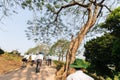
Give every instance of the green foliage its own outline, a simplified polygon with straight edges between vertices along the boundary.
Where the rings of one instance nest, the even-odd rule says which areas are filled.
[[[118,8],[112,11],[108,16],[105,22],[99,25],[103,28],[105,28],[111,31],[110,33],[111,35],[106,35],[96,39],[94,39],[88,42],[85,46],[86,50],[85,54],[86,58],[89,62],[91,62],[92,65],[90,69],[88,70],[91,70],[93,73],[95,70],[98,75],[109,76],[108,78],[108,80],[111,76],[113,80],[113,76],[114,78],[116,74],[115,74],[116,72],[120,72],[120,61],[119,63],[120,59],[120,35],[119,37],[120,31],[120,7],[118,7]],[[110,67],[107,66],[114,65],[112,66],[111,70]],[[118,79],[118,76],[116,77],[117,79],[114,80],[117,80]],[[114,35],[114,37],[112,36],[112,35]],[[116,68],[114,69],[112,69],[112,68]],[[114,72],[112,71],[114,70]],[[104,72],[101,72],[102,71]]]
[[[65,63],[60,61],[54,60],[53,61],[54,65],[55,64],[57,70],[61,69],[61,68]]]
[[[38,54],[36,53],[41,52],[48,53],[49,51],[49,45],[45,44],[40,44],[34,47],[29,49],[25,54]]]
[[[55,9],[52,5],[48,4],[46,6],[51,12],[55,12]]]
[[[42,5],[44,5],[44,1],[42,0],[24,0],[26,1],[22,1],[21,4],[22,8],[24,9],[28,7],[30,10],[34,10],[34,7],[37,6],[38,8],[36,9],[42,9]]]
[[[111,31],[110,34],[111,34],[116,37],[116,38],[113,43],[112,52],[111,51],[112,55],[112,59],[113,57],[112,62],[113,60],[115,67],[116,65],[116,70],[120,71],[120,65],[119,67],[120,63],[119,61],[120,59],[120,52],[119,54],[120,50],[120,41],[119,43],[120,39],[120,34],[119,36],[120,32],[120,5],[119,7],[112,11],[108,16],[105,22],[100,25],[102,28],[105,28]]]
[[[70,42],[64,39],[61,39],[59,40],[55,43],[54,43],[50,49],[50,53],[49,51],[50,55],[55,55],[59,57],[59,59],[63,58],[66,54],[69,47],[69,44]]]
[[[73,34],[75,37],[76,35],[84,24],[85,23],[86,25],[87,21],[88,13],[87,9],[88,3],[94,4],[91,1],[87,0],[76,0],[75,2],[72,0],[24,0],[22,3],[21,1],[23,9],[24,8],[29,8],[33,10],[34,13],[35,11],[35,18],[33,20],[29,20],[28,23],[29,26],[28,27],[26,31],[25,30],[28,39],[31,39],[35,41],[36,42],[40,42],[49,43],[53,40],[60,39],[57,37],[61,37],[62,36],[67,39],[70,39],[70,34]],[[98,4],[101,0],[97,1],[96,0],[96,4]],[[107,6],[106,2],[108,1],[106,0],[104,0],[106,6]],[[94,8],[96,5],[93,5]],[[103,9],[102,7],[101,9]],[[93,10],[92,12],[94,12]],[[82,25],[79,25],[80,24]]]
[[[109,77],[107,77],[106,80],[113,80]]]
[[[97,39],[92,39],[91,41],[87,42],[87,44],[85,46],[85,54],[86,60],[90,62],[92,66],[88,69],[92,72],[96,72],[98,76],[99,75],[102,75],[104,77],[109,75],[110,76],[114,76],[111,74],[114,74],[110,71],[113,71],[107,66],[113,64],[114,66],[113,61],[112,50],[114,39],[115,41],[115,38],[109,34],[105,34],[104,36],[96,38]]]
[[[0,55],[3,54],[4,54],[4,49],[3,51],[0,47]]]
[[[8,60],[21,61],[22,57],[21,57],[16,54],[5,53],[4,55],[6,56],[5,59]]]
[[[115,72],[114,79],[115,80],[120,80],[120,72]]]
[[[117,69],[115,70],[120,72],[120,61],[119,63],[120,59],[120,39],[117,38],[114,42],[113,45],[112,52],[112,56],[114,56],[113,59],[114,65],[117,67],[114,69]]]
[[[120,32],[120,7],[117,8],[111,12],[108,16],[106,20],[101,26],[103,28],[105,28],[111,31],[112,34],[120,38],[120,34],[119,36]]]
[[[55,39],[60,36],[62,35],[66,36],[63,38],[69,38],[71,37],[70,34],[74,34],[76,37],[76,35],[79,31],[81,29],[80,25],[78,24],[82,24],[81,26],[88,21],[87,20],[88,14],[87,11],[89,9],[86,9],[88,5],[88,3],[92,3],[94,8],[97,5],[94,5],[91,1],[87,0],[76,0],[74,3],[74,0],[0,0],[0,9],[2,14],[4,14],[0,17],[3,18],[5,14],[6,16],[11,15],[11,12],[15,12],[14,13],[18,10],[15,8],[20,7],[24,8],[22,9],[28,8],[34,11],[31,11],[35,13],[35,17],[32,21],[31,19],[31,24],[29,24],[29,26],[27,30],[25,31],[28,38],[34,40],[36,43],[36,41],[47,42],[54,38]],[[104,0],[105,4],[104,5],[108,6],[108,4],[106,4],[108,0]],[[100,2],[102,0],[99,0],[94,2],[96,2],[96,4]],[[119,0],[116,0],[116,4],[118,2]],[[113,3],[112,5],[114,6]],[[114,0],[110,0],[112,1]]]
[[[120,39],[116,39],[113,44],[112,54],[114,55],[118,55],[120,57],[119,53],[120,55]]]
[[[86,43],[85,47],[86,51],[85,49],[85,54],[86,60],[90,62],[91,64],[91,65],[88,69],[88,71],[95,73],[98,73],[96,74],[105,77],[103,78],[108,77],[108,80],[109,80],[109,78],[113,79],[116,74],[114,73],[120,72],[120,61],[119,63],[120,59],[120,52],[119,54],[120,48],[119,50],[120,46],[120,42],[119,42],[120,40],[117,38],[109,34],[105,34],[104,36],[96,38],[97,39],[92,39],[92,40]]]
[[[75,21],[71,21],[72,17],[75,16],[74,18],[76,19],[77,18],[81,18],[77,16],[81,14],[78,14],[83,11],[77,6],[72,7],[72,6],[64,8],[61,8],[64,10],[61,10],[57,15],[57,13],[62,6],[69,4],[73,1],[71,0],[50,0],[44,1],[46,0],[40,0],[40,2],[37,0],[36,1],[36,2],[33,1],[32,5],[35,11],[36,10],[36,16],[37,16],[34,20],[28,21],[32,24],[29,24],[29,26],[27,30],[25,31],[28,38],[29,39],[31,39],[35,41],[36,42],[40,42],[38,41],[42,42],[47,43],[45,42],[49,43],[48,42],[50,43],[52,40],[56,39],[55,40],[59,37],[64,35],[65,37],[63,38],[70,38],[69,34],[75,34],[77,33],[79,29],[78,25],[74,26],[75,23],[70,23]],[[66,24],[65,17],[66,19],[65,15],[68,15],[67,18],[68,16],[67,21],[68,21]],[[72,13],[72,15],[70,20],[69,17]],[[79,23],[77,22],[81,20],[76,20],[76,23]],[[73,27],[74,29],[74,30],[70,28]],[[40,4],[41,5],[36,5],[36,4]],[[25,7],[29,7],[27,6],[25,5]],[[37,14],[37,13],[39,13],[41,14]],[[27,4],[26,1],[25,3]],[[43,2],[44,4],[41,3]],[[41,9],[38,8],[43,8]],[[39,12],[43,12],[41,13]]]
[[[95,72],[99,75],[102,75],[103,77],[107,77],[106,80],[119,80],[120,78],[118,73],[120,72],[120,61],[119,63],[120,59],[120,33],[119,35],[120,31],[120,7],[118,7],[118,8],[112,11],[108,16],[105,22],[99,25],[103,28],[107,28],[106,29],[110,30],[110,34],[105,34],[104,36],[100,37],[99,37],[88,42],[87,43],[85,46],[86,50],[85,53],[86,59],[90,62],[91,62],[92,65],[90,66],[88,70],[92,71],[90,72]]]
[[[15,54],[20,56],[20,52],[18,50],[14,50],[9,53],[10,54]]]

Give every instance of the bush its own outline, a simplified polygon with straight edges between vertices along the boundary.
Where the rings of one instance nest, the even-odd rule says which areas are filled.
[[[4,58],[9,61],[13,61],[11,60],[16,61],[21,61],[22,57],[21,57],[16,54],[11,54],[6,52],[5,54],[4,52]]]
[[[4,54],[4,50],[0,49],[0,54]]]
[[[61,68],[64,64],[64,62],[55,60],[53,62],[55,65],[57,70],[61,69]]]

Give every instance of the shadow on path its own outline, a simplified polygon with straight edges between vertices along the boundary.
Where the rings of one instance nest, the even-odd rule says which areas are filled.
[[[56,69],[50,66],[46,66],[44,62],[43,63],[43,64],[40,70],[40,73],[35,73],[35,65],[33,66],[28,65],[27,67],[19,69],[20,70],[13,71],[11,72],[0,76],[0,80],[56,80],[54,79],[55,75]]]

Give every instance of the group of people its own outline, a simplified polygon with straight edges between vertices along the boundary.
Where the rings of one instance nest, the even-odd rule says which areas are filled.
[[[23,67],[26,67],[27,63],[30,57],[31,59],[30,58],[31,61],[31,65],[32,67],[35,63],[36,65],[36,73],[40,72],[40,67],[42,66],[42,62],[44,58],[44,54],[41,52],[37,53],[39,54],[26,55],[24,56],[22,60],[23,64]],[[46,65],[51,65],[51,59],[47,59],[46,61],[48,64]]]
[[[84,73],[84,70],[88,67],[88,63],[87,65],[84,60],[80,59],[77,59],[73,62],[75,63],[70,64],[70,67],[74,69],[75,71],[75,72],[69,75],[68,75],[66,80],[94,80],[92,77]],[[44,58],[44,55],[40,52],[41,53],[34,55],[36,54],[31,55],[31,66],[35,65],[33,64],[36,63],[36,73],[40,72],[40,67],[42,66],[42,62]],[[24,64],[26,64],[29,58],[28,54],[27,56],[26,54],[22,60],[23,61],[23,65],[27,66]],[[46,63],[48,66],[51,65],[51,59],[48,55],[45,59],[46,61]]]

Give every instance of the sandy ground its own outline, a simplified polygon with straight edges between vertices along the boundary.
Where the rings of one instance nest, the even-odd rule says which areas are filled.
[[[35,73],[35,65],[33,66],[27,65],[27,67],[19,69],[15,71],[10,72],[3,75],[0,75],[0,80],[55,80],[55,74],[56,70],[54,66],[47,66],[44,61],[40,70],[40,73]]]

